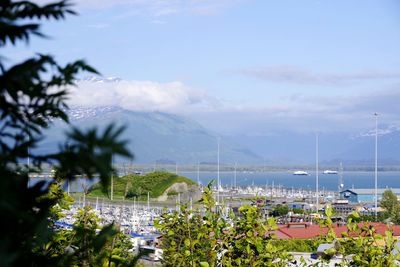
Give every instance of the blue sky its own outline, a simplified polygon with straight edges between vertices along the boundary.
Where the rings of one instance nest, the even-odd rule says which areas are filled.
[[[23,45],[7,50],[7,57],[18,61],[33,52],[48,52],[54,55],[63,63],[82,57],[98,69],[105,77],[114,76],[127,81],[111,94],[117,97],[113,104],[132,109],[157,110],[183,114],[194,118],[209,127],[224,134],[267,134],[273,131],[299,130],[304,131],[358,131],[367,130],[374,125],[372,113],[380,112],[382,125],[400,125],[400,111],[398,105],[400,98],[400,2],[395,0],[326,1],[284,0],[277,1],[251,0],[167,0],[77,0],[76,9],[81,15],[69,17],[66,21],[47,23],[43,29],[50,36],[50,40],[33,39],[29,46]],[[114,91],[110,86],[98,89],[103,85],[92,86],[83,82],[79,87],[84,93],[75,90],[76,96],[71,101],[81,105],[106,102],[91,97],[87,90]],[[110,100],[108,95],[101,100]]]

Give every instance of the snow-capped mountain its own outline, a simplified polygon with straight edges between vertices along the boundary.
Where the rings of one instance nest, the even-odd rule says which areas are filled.
[[[68,111],[68,114],[71,121],[76,121],[83,120],[91,118],[97,118],[111,112],[114,112],[120,109],[113,107],[100,107],[96,108],[80,107],[74,107]]]
[[[96,126],[102,128],[111,123],[127,126],[122,139],[129,140],[129,147],[135,156],[137,162],[149,163],[161,160],[165,161],[183,163],[212,162],[216,162],[217,158],[217,134],[205,128],[196,122],[182,116],[158,112],[135,112],[116,107],[104,107],[92,108],[79,107],[69,110],[71,124],[80,128],[86,128]],[[222,138],[220,146],[220,157],[222,163],[231,163],[235,162],[250,163],[255,163],[263,161],[259,156],[243,147]],[[49,151],[56,148],[57,144],[64,139],[67,126],[59,121],[45,133],[47,137],[40,147],[41,150]]]
[[[377,130],[378,136],[379,137],[392,134],[400,133],[400,126],[394,125],[385,125],[383,126],[379,126]],[[375,137],[376,133],[375,129],[370,129],[370,130],[365,132],[359,133],[353,136],[353,140],[354,139],[369,137]]]
[[[118,82],[122,81],[122,79],[117,77],[106,77],[106,78],[95,76],[87,76],[79,80],[78,79],[78,83],[80,81],[90,82],[99,83],[109,83]]]

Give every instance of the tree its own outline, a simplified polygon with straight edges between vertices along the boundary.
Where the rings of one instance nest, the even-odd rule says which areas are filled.
[[[226,231],[230,233],[230,238],[227,243],[229,244],[223,257],[223,266],[287,266],[291,258],[284,247],[274,242],[276,239],[273,233],[277,228],[276,223],[273,217],[270,217],[266,222],[256,206],[244,206],[239,208],[240,216],[233,219],[233,226]]]
[[[397,197],[393,192],[393,191],[389,189],[390,190],[385,190],[383,194],[382,199],[380,203],[383,208],[385,208],[388,213],[391,214],[395,211],[397,204],[398,206],[398,201]]]
[[[273,216],[283,216],[288,214],[289,210],[288,206],[286,205],[277,205],[274,209],[272,213],[273,213]]]
[[[227,222],[221,215],[221,210],[216,207],[215,202],[212,196],[211,182],[204,190],[202,197],[200,201],[203,205],[203,210],[201,213],[190,210],[184,204],[181,208],[180,212],[166,213],[161,216],[161,218],[155,221],[155,225],[163,234],[162,244],[163,252],[163,257],[162,261],[165,266],[217,266],[221,261],[221,252],[226,244],[227,233],[223,231],[227,228]]]
[[[397,245],[390,226],[384,234],[378,234],[371,223],[357,223],[358,213],[354,212],[347,222],[347,230],[340,234],[340,239],[337,235],[332,221],[333,209],[325,209],[325,216],[318,221],[321,228],[321,234],[318,238],[310,240],[277,240],[273,233],[276,229],[274,218],[264,219],[257,207],[247,206],[239,207],[239,215],[230,214],[228,218],[220,209],[215,209],[215,203],[211,193],[211,184],[205,190],[202,197],[203,208],[197,211],[188,210],[186,206],[181,207],[181,212],[165,213],[156,224],[163,234],[161,247],[164,249],[163,262],[165,266],[289,266],[290,264],[298,266],[327,266],[335,255],[342,254],[341,262],[336,262],[334,266],[377,266],[381,267],[392,266],[397,266],[400,259],[400,253],[392,253],[399,250]],[[324,243],[334,243],[334,246],[325,250],[324,255],[315,262],[308,258],[301,257],[296,263],[290,253],[294,251],[306,251],[315,252],[318,246]]]
[[[294,208],[292,209],[293,213],[298,214],[304,214],[305,213],[303,209],[301,208]]]
[[[275,238],[272,232],[276,229],[275,220],[271,218],[265,222],[262,215],[256,207],[250,206],[244,206],[239,209],[240,215],[236,216],[232,213],[228,215],[223,212],[226,208],[215,205],[215,201],[212,196],[211,183],[204,190],[201,201],[203,208],[197,211],[188,210],[186,206],[182,206],[181,212],[165,213],[156,224],[163,234],[162,242],[163,254],[163,262],[165,266],[287,266],[290,258],[282,246],[274,244]]]
[[[131,263],[135,261],[133,253],[130,251],[132,245],[125,234],[119,231],[118,226],[111,224],[101,228],[99,224],[101,220],[92,209],[91,207],[83,207],[78,213],[72,231],[67,231],[65,230],[58,233],[59,235],[63,235],[64,242],[68,243],[64,250],[69,252],[65,258],[63,264],[66,266],[78,266],[112,266],[131,266]]]
[[[394,194],[392,190],[389,189],[384,191],[381,202],[380,203],[381,207],[385,209],[385,217],[390,219],[393,223],[400,223],[400,204],[398,200],[397,195]]]
[[[353,220],[353,218],[359,218],[358,213],[353,212],[351,217],[349,217],[347,224],[347,232],[342,233],[342,239],[340,239],[341,246],[338,250],[343,256],[342,261],[340,266],[377,266],[381,267],[392,266],[398,266],[398,261],[400,258],[400,254],[392,252],[398,250],[396,247],[396,241],[390,228],[382,235],[377,234],[372,224],[368,223],[358,223]]]
[[[97,74],[96,70],[81,60],[60,66],[52,55],[39,54],[13,66],[6,66],[4,57],[0,57],[0,214],[2,214],[2,223],[0,245],[0,266],[37,266],[60,265],[66,255],[61,253],[49,255],[41,250],[53,239],[55,232],[52,228],[51,216],[54,207],[64,201],[62,194],[58,193],[49,197],[50,186],[44,182],[40,182],[31,187],[28,187],[29,173],[40,172],[44,163],[55,165],[56,179],[59,183],[75,179],[79,174],[92,179],[97,175],[100,179],[103,190],[107,190],[110,174],[113,170],[111,164],[112,155],[131,157],[131,153],[125,148],[126,142],[119,139],[124,128],[111,125],[103,131],[94,128],[84,132],[78,129],[71,128],[64,143],[59,145],[59,151],[51,154],[35,154],[31,148],[37,147],[39,142],[44,139],[43,130],[47,128],[56,120],[62,120],[68,124],[67,106],[68,86],[73,86],[78,73],[84,71]],[[0,48],[20,42],[28,42],[32,35],[43,37],[40,21],[44,19],[64,19],[66,15],[76,14],[67,0],[60,1],[41,6],[28,1],[1,0],[0,5]],[[32,160],[32,165],[22,164],[28,157]],[[107,240],[103,239],[98,246],[105,246]],[[107,235],[114,236],[110,230]]]

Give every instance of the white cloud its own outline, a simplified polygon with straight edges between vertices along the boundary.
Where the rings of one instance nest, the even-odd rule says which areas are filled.
[[[238,3],[241,0],[167,0],[97,0],[77,0],[73,1],[79,8],[98,9],[104,9],[116,6],[122,6],[128,9],[126,14],[136,14],[158,16],[166,16],[180,14],[214,15],[215,14]],[[46,0],[37,0],[37,2],[46,2]],[[131,13],[133,9],[135,13]]]
[[[244,69],[235,71],[235,73],[267,81],[282,83],[305,84],[328,85],[341,85],[364,81],[388,79],[400,79],[400,71],[389,71],[367,70],[357,72],[345,73],[318,73],[302,68],[295,66],[270,66],[272,67],[254,68]]]
[[[380,113],[380,123],[390,125],[396,125],[400,126],[400,109],[398,103],[400,99],[400,90],[378,91],[372,94],[334,97],[298,96],[287,98],[287,102],[278,103],[267,107],[256,107],[252,106],[244,107],[225,106],[221,109],[193,114],[193,116],[203,124],[213,129],[218,132],[229,135],[234,134],[261,135],[278,134],[286,131],[307,133],[316,132],[353,132],[362,131],[375,127],[374,112]]]
[[[397,87],[385,91],[381,90],[371,94],[329,97],[300,95],[288,96],[280,102],[267,106],[249,106],[243,105],[239,106],[220,101],[204,92],[191,88],[183,83],[178,81],[164,83],[151,81],[126,81],[118,79],[94,79],[78,81],[77,87],[71,89],[71,98],[69,104],[73,106],[115,106],[134,111],[157,111],[181,114],[197,120],[205,126],[223,134],[243,134],[252,135],[257,134],[261,135],[278,134],[283,131],[302,132],[302,133],[339,131],[344,132],[357,132],[374,127],[374,112],[381,113],[380,122],[389,125],[400,125],[400,109],[398,103],[400,92]]]
[[[115,106],[130,110],[141,111],[157,111],[181,113],[190,110],[202,109],[212,107],[217,100],[213,99],[203,92],[190,88],[178,81],[163,83],[151,81],[129,81],[117,79],[92,79],[79,80],[76,87],[70,88],[70,95],[69,104],[72,106]]]

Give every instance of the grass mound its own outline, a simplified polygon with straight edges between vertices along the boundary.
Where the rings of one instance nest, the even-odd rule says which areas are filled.
[[[195,182],[188,178],[171,173],[165,172],[154,172],[143,175],[132,174],[120,177],[114,177],[113,184],[114,198],[127,198],[127,199],[136,197],[143,198],[147,197],[148,192],[151,198],[156,198],[160,196],[171,186],[176,183],[185,183],[189,185],[195,185]],[[100,188],[100,184],[95,184],[90,190],[89,196],[109,197],[110,189],[108,191],[108,195],[103,193]]]

